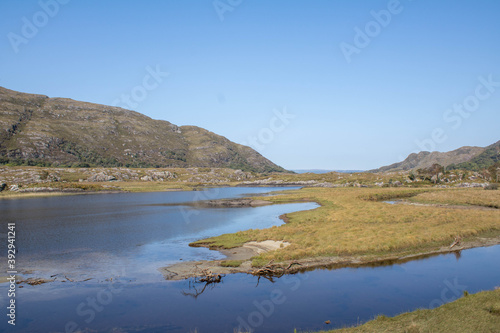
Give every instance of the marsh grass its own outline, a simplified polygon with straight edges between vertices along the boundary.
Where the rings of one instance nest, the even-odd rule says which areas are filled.
[[[243,260],[225,260],[220,263],[220,265],[223,267],[239,267],[243,262]]]
[[[500,191],[485,191],[479,188],[473,188],[471,189],[449,189],[428,191],[417,195],[409,199],[408,201],[424,203],[435,203],[453,205],[478,206],[494,208],[500,209]]]
[[[157,192],[161,191],[184,190],[192,190],[196,184],[190,184],[182,183],[182,184],[170,182],[154,182],[132,181],[128,181],[126,182],[112,182],[107,184],[114,186],[124,191],[133,192]]]
[[[366,259],[419,253],[438,249],[443,246],[447,246],[459,235],[464,240],[486,235],[493,237],[500,235],[500,210],[461,210],[459,215],[456,209],[443,207],[403,205],[391,205],[378,201],[402,196],[418,198],[436,192],[437,198],[442,200],[474,202],[485,205],[498,204],[500,200],[493,191],[462,190],[458,191],[436,190],[429,189],[424,193],[419,189],[412,190],[393,188],[307,188],[297,191],[287,191],[285,195],[267,197],[264,199],[281,203],[307,200],[318,202],[322,206],[315,209],[287,214],[288,223],[281,226],[262,230],[249,230],[203,240],[195,243],[225,248],[240,246],[247,241],[258,241],[271,240],[291,242],[290,246],[254,257],[253,266],[261,266],[273,259],[277,262],[315,257],[362,257]],[[477,197],[486,193],[494,196]]]
[[[375,319],[357,327],[339,329],[328,331],[328,333],[356,333],[405,332],[419,333],[428,332],[457,333],[482,332],[498,332],[500,325],[500,290],[495,290],[472,294],[432,310],[418,310],[393,317],[380,316]]]

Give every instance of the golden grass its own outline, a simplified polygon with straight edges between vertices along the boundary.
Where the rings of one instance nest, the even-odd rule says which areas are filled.
[[[412,201],[426,203],[435,203],[455,205],[468,205],[489,207],[496,208],[500,208],[500,190],[490,190],[488,191],[481,188],[477,188],[475,189],[455,189],[437,190],[420,194],[409,200]]]
[[[421,333],[425,332],[458,333],[481,332],[499,332],[500,324],[500,290],[482,292],[464,297],[435,309],[429,310],[419,310],[404,314],[391,318],[381,316],[361,326],[328,331],[330,333],[366,333],[395,332]]]
[[[79,193],[55,192],[20,192],[22,193],[16,192],[3,192],[1,193],[0,194],[0,199],[16,199],[25,198],[44,197],[63,196],[80,194]]]
[[[400,196],[425,195],[418,189],[413,190],[389,188],[372,189],[368,188],[306,188],[301,190],[286,192],[289,194],[265,198],[275,202],[288,202],[308,200],[319,202],[322,206],[316,209],[287,214],[289,222],[281,226],[263,230],[250,230],[199,241],[199,243],[210,244],[223,247],[234,247],[245,241],[261,241],[269,239],[279,241],[286,241],[292,243],[288,247],[260,255],[254,259],[254,265],[260,266],[272,259],[279,261],[317,257],[358,256],[374,256],[381,257],[396,254],[408,254],[439,249],[439,247],[450,244],[457,234],[464,239],[487,234],[500,235],[500,210],[461,210],[459,215],[454,208],[405,205],[391,205],[383,202],[373,201],[373,198],[396,198]],[[463,194],[472,197],[489,191],[463,190],[452,196]]]
[[[117,188],[124,191],[133,192],[153,192],[164,191],[187,190],[192,190],[193,186],[181,183],[165,182],[153,182],[135,181],[119,182],[115,181],[106,183],[106,184]]]

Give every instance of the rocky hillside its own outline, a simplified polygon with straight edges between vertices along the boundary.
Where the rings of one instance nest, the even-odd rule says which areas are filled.
[[[152,119],[139,113],[121,108],[76,101],[63,98],[50,98],[46,96],[22,93],[17,92],[0,87],[0,163],[49,166],[116,166],[139,167],[222,167],[260,172],[281,172],[285,170],[270,161],[251,148],[234,143],[223,137],[201,128],[193,126],[177,126],[167,121]]]
[[[465,162],[454,164],[449,166],[450,169],[464,169],[477,171],[483,169],[490,167],[496,163],[500,163],[500,141],[499,141],[485,148],[483,152],[469,160]]]
[[[369,171],[371,172],[384,172],[405,171],[410,170],[425,169],[430,167],[434,164],[439,164],[446,167],[455,164],[455,165],[469,161],[485,152],[486,148],[465,146],[449,152],[432,152],[424,151],[410,154],[404,161],[379,168],[379,169]]]

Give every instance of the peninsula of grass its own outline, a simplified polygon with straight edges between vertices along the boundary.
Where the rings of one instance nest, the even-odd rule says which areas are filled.
[[[358,262],[367,262],[437,251],[448,247],[458,235],[464,243],[479,242],[487,238],[500,242],[500,209],[464,209],[457,211],[456,207],[416,205],[392,205],[379,200],[409,198],[418,203],[420,199],[426,202],[473,204],[477,206],[496,207],[500,202],[500,191],[485,191],[481,189],[430,189],[370,188],[305,188],[300,190],[288,191],[283,195],[266,197],[264,199],[277,203],[312,201],[321,204],[319,208],[287,214],[287,223],[280,226],[262,230],[249,230],[201,240],[192,244],[194,246],[207,246],[213,248],[235,248],[249,241],[271,240],[288,242],[292,245],[270,252],[261,254],[253,259],[253,266],[261,266],[272,260],[279,262],[306,259],[337,258],[340,262],[344,257]]]
[[[418,310],[393,317],[380,316],[375,319],[357,327],[345,328],[333,330],[324,333],[365,333],[400,332],[417,333],[430,332],[453,333],[486,332],[498,332],[500,325],[500,290],[493,290],[465,296],[455,301],[430,310]]]

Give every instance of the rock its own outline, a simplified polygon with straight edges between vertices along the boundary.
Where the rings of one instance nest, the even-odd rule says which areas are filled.
[[[248,185],[288,185],[311,186],[317,184],[318,182],[314,180],[304,181],[286,182],[280,179],[276,180],[272,180],[272,178],[268,178],[268,179],[252,181],[246,181],[241,184]]]
[[[169,179],[173,179],[177,178],[177,174],[167,171],[155,171],[147,170],[146,173],[148,173],[144,176],[140,178],[140,180],[147,181],[164,181]]]
[[[2,192],[7,186],[8,185],[2,182],[0,184],[0,192]]]
[[[465,182],[467,183],[461,183],[456,185],[456,187],[469,188],[476,188],[483,187],[483,188],[487,186],[487,184],[485,183],[469,183]]]
[[[391,184],[394,186],[402,186],[402,183],[399,181],[395,181]]]
[[[9,189],[11,191],[19,191],[19,186],[17,185],[11,185]]]
[[[111,181],[115,181],[118,179],[114,176],[110,176],[103,172],[99,172],[101,173],[96,173],[91,175],[87,180],[89,182],[98,182]]]

